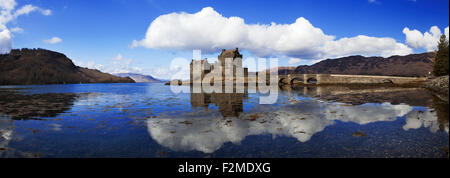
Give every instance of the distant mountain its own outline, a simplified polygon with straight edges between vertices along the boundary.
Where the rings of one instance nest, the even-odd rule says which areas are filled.
[[[0,54],[0,85],[14,85],[37,84],[52,84],[75,83],[134,83],[134,81],[130,78],[119,77],[96,70],[76,66],[72,61],[63,54],[45,49],[27,49],[25,48],[20,50],[18,49],[11,50],[10,54]]]
[[[333,59],[327,59],[310,66],[304,65],[299,66],[292,72],[298,74],[314,74],[318,73],[325,74],[338,74],[361,75],[375,75],[398,76],[409,76],[413,77],[426,76],[433,70],[433,62],[435,55],[434,51],[429,53],[415,54],[404,56],[392,56],[387,58],[379,57],[374,57],[352,56]]]
[[[128,77],[132,78],[135,82],[142,83],[152,83],[163,82],[163,80],[160,80],[153,77],[149,75],[145,75],[133,73],[119,73],[117,74],[113,74],[120,77]]]

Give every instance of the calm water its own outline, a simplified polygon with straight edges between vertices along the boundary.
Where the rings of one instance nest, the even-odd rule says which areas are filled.
[[[160,83],[152,84],[85,84],[63,85],[0,86],[0,157],[448,157],[449,135],[449,118],[448,103],[441,102],[425,90],[412,88],[289,87],[283,87],[279,94],[277,103],[270,105],[259,105],[259,94],[252,93],[240,94],[175,94],[170,91],[170,87]]]

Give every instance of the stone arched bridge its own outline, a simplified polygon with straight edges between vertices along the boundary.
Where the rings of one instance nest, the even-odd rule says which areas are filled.
[[[359,75],[352,75],[330,74],[290,74],[286,75],[278,75],[279,84],[380,84],[385,83],[400,84],[398,85],[404,84],[408,84],[421,83],[427,80],[425,77],[407,77],[385,76],[381,76]]]

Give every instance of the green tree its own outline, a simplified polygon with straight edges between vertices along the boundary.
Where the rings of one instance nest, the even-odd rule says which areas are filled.
[[[433,68],[433,74],[436,76],[449,75],[449,41],[447,40],[445,34],[441,35],[438,45],[438,50],[436,53],[435,62]]]

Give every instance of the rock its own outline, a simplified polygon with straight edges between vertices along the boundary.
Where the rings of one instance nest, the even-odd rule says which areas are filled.
[[[57,115],[70,109],[79,96],[80,97],[84,94],[62,93],[31,94],[26,95],[19,93],[16,91],[9,91],[5,89],[0,89],[0,115],[8,115],[11,119],[18,120],[39,119],[39,117],[56,117]]]
[[[435,94],[441,99],[447,102],[449,101],[449,76],[447,75],[445,76],[443,76],[432,79],[427,82],[424,87],[430,90]]]
[[[248,119],[247,120],[251,121],[255,121],[256,120],[260,117],[259,114],[255,113],[257,114],[254,114],[248,115]]]
[[[182,85],[182,81],[177,79],[174,79],[174,80],[166,82],[165,85]]]

